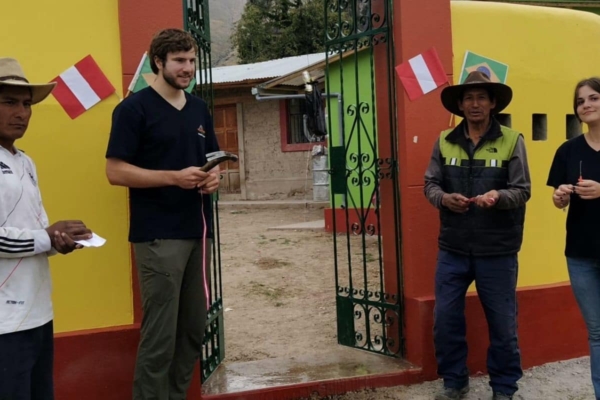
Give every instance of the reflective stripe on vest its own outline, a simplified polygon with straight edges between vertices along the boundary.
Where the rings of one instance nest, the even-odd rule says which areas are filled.
[[[441,133],[439,141],[440,152],[443,166],[470,167],[506,168],[516,146],[520,133],[502,125],[501,127],[502,136],[494,140],[486,140],[481,146],[476,149],[471,163],[468,153],[459,145],[446,140],[447,135],[454,130],[452,129],[445,130]]]

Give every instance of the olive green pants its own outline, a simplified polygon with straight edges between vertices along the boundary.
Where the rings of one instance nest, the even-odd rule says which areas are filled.
[[[201,354],[201,348],[207,317],[207,306],[206,289],[210,290],[210,262],[211,240],[206,240],[206,270],[203,271],[203,249],[202,240],[155,240],[151,242],[133,244],[141,291],[143,315],[134,379],[133,400],[185,400],[195,364]]]

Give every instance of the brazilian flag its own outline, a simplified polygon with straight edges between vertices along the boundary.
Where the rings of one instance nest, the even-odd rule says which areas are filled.
[[[508,65],[492,59],[467,51],[465,55],[460,77],[459,83],[462,84],[470,72],[479,71],[484,73],[489,77],[492,82],[506,83],[508,69]]]
[[[137,70],[135,75],[128,89],[130,93],[135,93],[144,88],[149,86],[155,80],[156,76],[153,72],[150,65],[150,61],[147,53],[144,53]],[[191,82],[189,87],[185,90],[190,94],[196,83],[195,77]]]

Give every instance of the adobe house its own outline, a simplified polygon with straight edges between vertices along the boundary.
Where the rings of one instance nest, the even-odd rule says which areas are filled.
[[[239,155],[239,162],[223,166],[223,182],[222,199],[254,200],[291,198],[312,200],[312,163],[311,150],[315,143],[310,143],[303,131],[303,116],[305,108],[303,99],[296,98],[259,101],[252,93],[252,88],[265,82],[302,71],[306,67],[325,58],[325,54],[321,53],[285,58],[258,63],[212,68],[212,77],[214,96],[214,122],[221,148]],[[300,82],[280,89],[280,93],[295,94],[304,89],[300,78]]]

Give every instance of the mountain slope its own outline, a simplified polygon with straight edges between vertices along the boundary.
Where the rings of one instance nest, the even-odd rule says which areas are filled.
[[[233,65],[237,64],[237,58],[231,44],[230,38],[234,25],[241,17],[246,0],[209,0],[209,7],[211,31],[212,53],[212,66]]]

